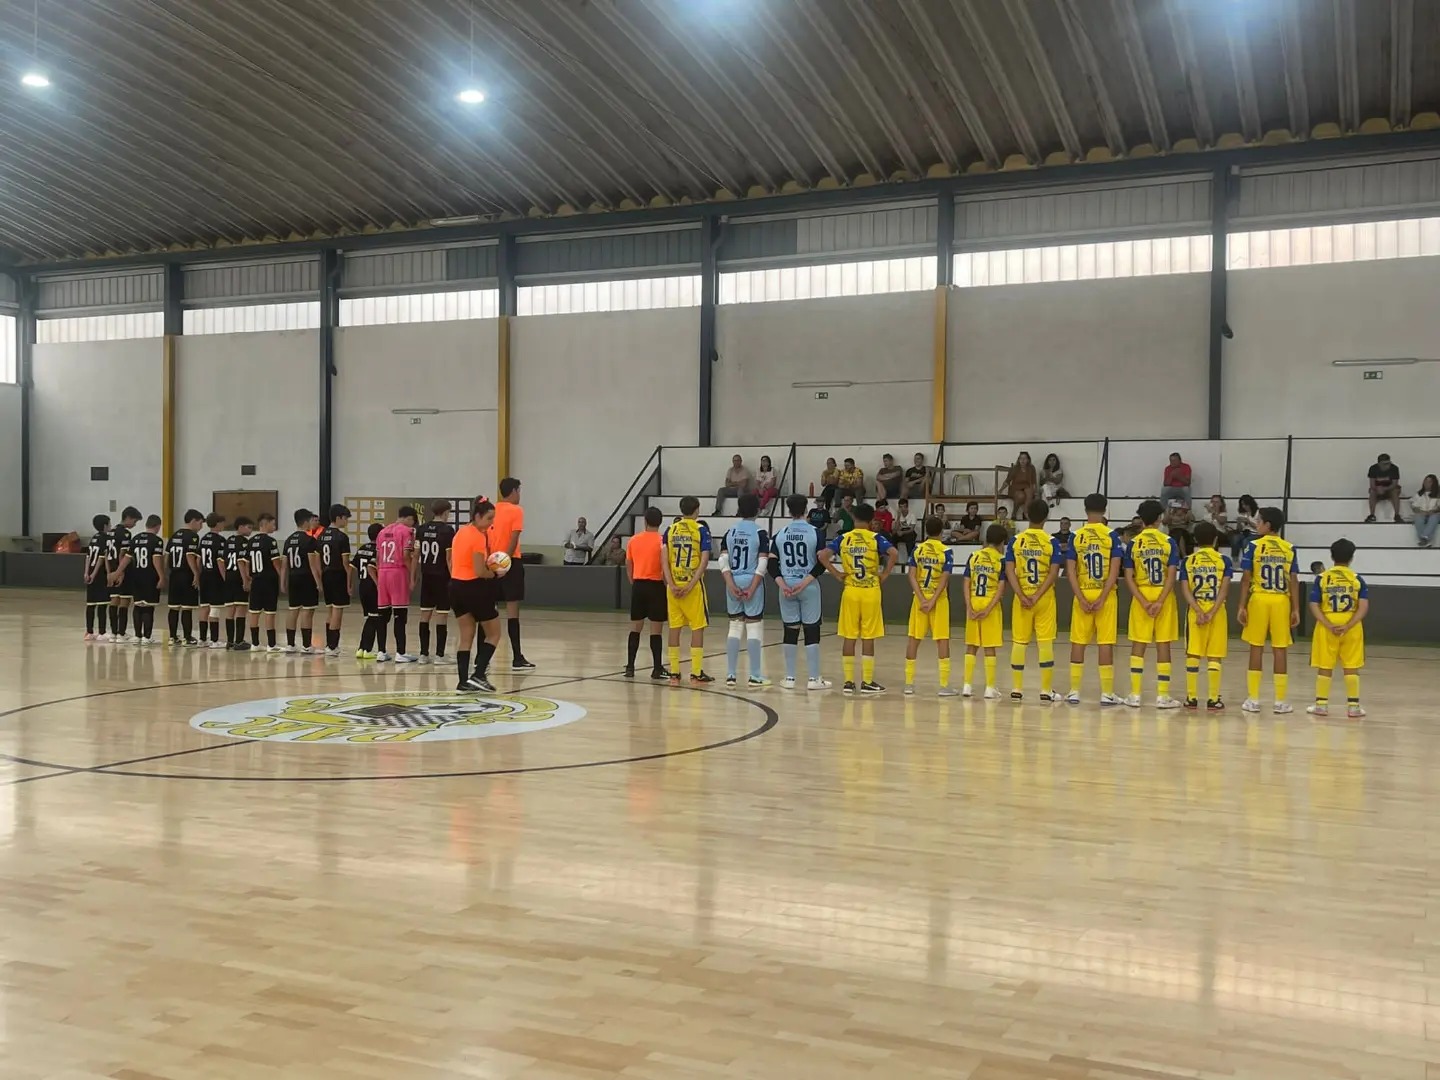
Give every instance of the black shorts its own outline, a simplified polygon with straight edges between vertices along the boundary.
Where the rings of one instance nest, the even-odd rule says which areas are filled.
[[[200,579],[198,592],[200,605],[211,608],[226,606],[229,602],[227,589],[225,580],[215,571],[202,571]]]
[[[104,572],[97,572],[96,577],[86,585],[86,605],[107,605],[110,600],[111,592],[106,583]]]
[[[318,607],[320,598],[318,586],[313,576],[308,573],[301,573],[290,577],[288,584],[288,608],[293,609],[312,609]]]
[[[135,579],[137,571],[133,565],[124,571],[120,583],[111,590],[112,597],[116,599],[126,599],[134,597]]]
[[[226,605],[244,605],[248,603],[249,595],[245,588],[244,579],[238,569],[233,572],[229,572],[224,580],[224,592]]]
[[[449,592],[451,579],[446,574],[422,574],[420,581],[420,599],[419,606],[422,611],[438,610],[443,611],[448,610],[450,605]]]
[[[331,570],[322,572],[322,582],[324,602],[328,607],[344,607],[349,605],[351,601],[347,572]]]
[[[451,580],[449,584],[449,597],[451,609],[456,616],[470,615],[481,623],[498,618],[494,580],[477,578],[470,580]]]
[[[357,591],[363,614],[368,617],[377,616],[379,612],[378,597],[378,587],[375,581],[363,578],[358,582]]]
[[[668,616],[668,594],[664,581],[650,580],[638,580],[631,584],[630,617],[631,621],[648,620],[655,623],[665,623]]]
[[[160,587],[158,577],[153,570],[127,572],[128,590],[126,595],[130,596],[133,602],[138,605],[155,606],[160,603]]]
[[[517,602],[525,600],[525,564],[517,557],[512,560],[511,567],[504,577],[498,579],[498,595],[500,600],[507,602]]]
[[[279,592],[279,581],[277,575],[270,574],[252,577],[248,601],[249,611],[273,614],[278,610]]]
[[[168,606],[179,609],[196,608],[199,604],[199,597],[198,588],[191,574],[172,574],[168,582]]]

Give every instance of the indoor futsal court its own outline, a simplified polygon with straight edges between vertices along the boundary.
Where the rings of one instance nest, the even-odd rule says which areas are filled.
[[[1435,878],[1431,652],[1374,646],[1367,674],[1368,719],[1216,715],[937,699],[923,652],[918,696],[675,688],[619,678],[620,618],[557,612],[529,616],[531,675],[498,674],[508,714],[466,715],[445,668],[358,669],[348,661],[79,644],[72,607],[40,591],[7,591],[0,612],[0,652],[13,657],[0,692],[4,915],[1,932],[5,1080],[204,1078],[670,1078],[719,1076],[999,1080],[1216,1077],[1262,1080],[1433,1077],[1440,944],[1428,918]],[[879,677],[900,667],[902,639],[893,632],[880,647]],[[835,639],[825,639],[827,675],[839,664]],[[1244,678],[1233,650],[1226,683]]]

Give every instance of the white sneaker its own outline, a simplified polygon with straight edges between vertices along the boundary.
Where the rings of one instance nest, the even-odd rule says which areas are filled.
[[[105,643],[115,643],[116,639],[115,634],[106,632],[105,634],[99,635],[98,640]]]
[[[331,658],[337,658],[341,656],[341,650],[338,648],[326,648],[324,651],[324,656]]]
[[[759,689],[767,687],[772,684],[771,680],[762,676],[750,676],[746,685],[751,689]]]
[[[209,643],[209,648],[213,650],[222,650],[226,648],[226,643],[216,640]]]
[[[1124,700],[1113,692],[1109,693],[1102,693],[1099,704],[1103,707],[1108,707],[1119,706],[1125,704]]]
[[[1171,697],[1158,697],[1154,704],[1157,709],[1166,710],[1177,709],[1181,707],[1182,703]]]
[[[903,689],[903,694],[906,696],[914,696],[915,692],[913,684],[906,684]]]
[[[1329,710],[1328,705],[1313,704],[1315,705],[1308,706],[1306,710],[1307,714],[1315,716],[1329,716]]]
[[[452,656],[437,655],[433,657],[433,663],[437,666],[454,666],[455,662]]]
[[[267,646],[264,651],[268,654],[279,654],[286,651],[285,647],[275,645],[273,646]]]
[[[962,685],[961,693],[964,698],[969,698],[973,696],[973,688],[971,684],[966,683]]]
[[[126,633],[121,640],[122,644],[133,645],[139,640],[133,633]]]
[[[1003,696],[1001,692],[996,688],[988,686],[983,695],[986,700],[1001,700]]]
[[[1079,693],[1075,691],[1071,691],[1065,698],[1066,703],[1072,705],[1077,705],[1081,704],[1081,699]]]
[[[1247,698],[1241,705],[1242,711],[1249,713],[1259,713],[1261,710],[1261,704],[1257,699]]]
[[[821,691],[830,689],[833,685],[831,681],[820,677],[813,677],[808,680],[807,685],[807,690],[812,691]]]
[[[1060,694],[1052,691],[1042,691],[1039,695],[1039,699],[1040,703],[1057,704],[1063,700]]]
[[[317,650],[312,646],[302,646],[297,649],[298,653],[305,655],[314,655]]]
[[[287,644],[282,646],[278,646],[278,651],[288,654],[293,654],[298,651],[297,646]]]
[[[421,665],[428,666],[431,664],[431,657],[427,654],[422,654],[417,658],[416,662]]]
[[[940,688],[938,692],[938,697],[946,698],[958,696],[959,692],[952,687],[946,686]]]
[[[1132,694],[1123,699],[1123,704],[1128,707],[1135,708],[1139,708],[1143,702],[1140,696]]]
[[[1353,719],[1363,718],[1367,715],[1366,710],[1358,704],[1347,706],[1347,717]]]
[[[389,662],[393,659],[392,654],[385,652],[380,652],[376,657],[376,661],[380,663]]]
[[[394,658],[394,662],[397,664],[409,664],[416,663],[417,658],[415,656],[408,654],[397,654]]]
[[[1285,701],[1276,701],[1273,707],[1273,713],[1282,715],[1286,714],[1290,714],[1294,712],[1293,706],[1289,703]]]
[[[787,677],[782,680],[781,685],[782,689],[789,690],[795,689],[796,681],[794,677]]]

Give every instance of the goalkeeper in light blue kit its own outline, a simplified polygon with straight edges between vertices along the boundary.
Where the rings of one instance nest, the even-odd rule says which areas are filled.
[[[755,519],[759,511],[759,498],[752,494],[739,496],[738,507],[742,520],[726,532],[722,542],[721,571],[726,587],[727,613],[730,619],[727,647],[727,687],[733,688],[737,685],[738,659],[742,641],[746,641],[749,660],[748,687],[757,688],[769,685],[762,668],[764,596],[764,577],[769,549],[768,533],[758,526]]]
[[[821,600],[820,587],[815,572],[821,540],[819,533],[806,519],[807,501],[803,495],[792,495],[785,502],[793,520],[776,533],[771,542],[771,558],[776,560],[781,618],[784,625],[783,648],[786,670],[783,688],[792,690],[796,684],[798,643],[803,629],[809,677],[807,688],[813,691],[828,689],[832,684],[820,676],[820,650]]]

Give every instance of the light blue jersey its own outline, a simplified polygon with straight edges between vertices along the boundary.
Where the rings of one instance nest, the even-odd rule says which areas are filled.
[[[792,521],[775,534],[772,544],[772,555],[778,562],[779,576],[792,586],[812,573],[816,565],[820,543],[819,535],[816,529],[806,521]]]
[[[753,580],[761,557],[768,549],[768,537],[766,531],[759,528],[755,520],[737,522],[726,534],[722,542],[722,549],[727,555],[732,578],[738,587],[747,588]]]

